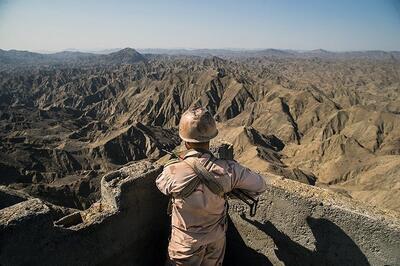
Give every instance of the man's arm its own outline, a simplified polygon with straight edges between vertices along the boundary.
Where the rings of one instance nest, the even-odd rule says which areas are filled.
[[[171,178],[170,177],[171,173],[171,169],[168,167],[180,161],[176,158],[175,157],[171,157],[164,165],[163,171],[162,172],[157,178],[155,182],[158,188],[163,194],[167,195],[171,194],[173,182]],[[168,152],[164,150],[165,152],[170,153]]]
[[[255,194],[260,194],[266,190],[266,183],[263,177],[260,175],[243,166],[236,162],[233,161],[229,163],[233,173],[232,187],[232,191],[234,189],[240,189],[245,190],[249,192],[253,192]]]
[[[157,187],[163,194],[168,195],[170,194],[171,188],[171,182],[167,175],[167,170],[166,172],[164,168],[164,170],[157,178],[155,182]]]

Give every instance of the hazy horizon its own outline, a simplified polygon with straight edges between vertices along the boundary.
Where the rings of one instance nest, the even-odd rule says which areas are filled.
[[[364,51],[371,50],[400,51],[400,1],[396,0],[381,1],[377,0],[355,1],[323,1],[309,0],[300,2],[296,1],[205,1],[199,2],[178,0],[145,2],[120,0],[112,2],[88,0],[82,3],[76,0],[68,1],[0,0],[0,49],[8,50],[12,49],[39,52],[53,52],[69,50],[90,51],[112,50],[128,47],[136,49],[227,49],[252,50],[269,49],[292,50],[310,50],[321,49],[338,52],[347,51]]]
[[[40,50],[18,49],[10,48],[12,49],[6,49],[0,48],[0,50],[11,51],[13,50],[18,51],[24,51],[43,54],[50,54],[62,52],[80,52],[84,53],[105,54],[115,52],[127,48],[136,49],[139,53],[142,50],[150,50],[171,51],[175,51],[184,50],[188,51],[205,50],[223,50],[237,52],[243,52],[269,50],[269,49],[274,50],[290,51],[299,52],[309,52],[318,50],[322,50],[335,53],[358,52],[370,52],[374,51],[391,52],[400,52],[400,50],[380,50],[376,49],[372,50],[343,50],[339,51],[329,50],[321,48],[311,49],[310,50],[294,49],[269,48],[216,48],[188,48],[184,47],[172,48],[163,48],[157,47],[153,48],[143,47],[145,48],[137,47],[122,47],[118,48],[114,48],[94,49],[87,49],[69,48],[57,50]]]

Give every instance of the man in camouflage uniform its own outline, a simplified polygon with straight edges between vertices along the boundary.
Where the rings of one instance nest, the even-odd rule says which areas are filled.
[[[177,159],[170,160],[165,166],[163,171],[156,180],[156,185],[162,193],[171,196],[172,210],[172,225],[171,236],[168,248],[169,260],[172,265],[222,265],[225,251],[225,235],[227,228],[227,203],[224,195],[235,189],[243,189],[256,195],[265,191],[266,185],[263,177],[253,172],[234,161],[218,159],[213,156],[209,150],[209,141],[218,134],[215,121],[210,113],[204,108],[191,108],[182,115],[179,126],[179,134],[188,151]]]

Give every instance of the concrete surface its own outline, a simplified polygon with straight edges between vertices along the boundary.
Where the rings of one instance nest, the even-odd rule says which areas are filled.
[[[11,265],[160,265],[165,259],[169,221],[165,211],[167,204],[167,199],[154,188],[155,177],[161,172],[161,166],[155,166],[148,161],[142,161],[125,167],[104,177],[102,181],[104,196],[101,201],[94,205],[86,211],[80,212],[84,222],[68,227],[54,225],[54,215],[46,203],[38,199],[33,199],[21,202],[0,210],[0,265],[6,266]]]
[[[166,255],[167,240],[170,228],[169,218],[166,214],[167,200],[157,189],[154,182],[162,167],[146,159],[126,166],[103,177],[101,184],[102,197],[100,201],[92,205],[88,210],[77,213],[72,210],[64,211],[38,199],[20,197],[16,194],[2,190],[1,198],[8,202],[0,211],[0,265],[163,265]],[[268,178],[268,190],[261,196],[257,215],[252,218],[247,217],[247,207],[236,201],[230,201],[230,222],[227,237],[227,251],[224,265],[400,265],[400,219],[397,213],[370,208],[343,196],[294,181]]]
[[[230,229],[228,233],[228,244],[226,265],[242,265],[246,263],[252,265],[400,265],[400,221],[398,213],[380,210],[362,205],[346,197],[315,187],[308,186],[291,180],[272,179],[266,192],[261,196],[257,215],[252,218],[248,217],[245,206],[237,202],[231,202],[230,220]]]

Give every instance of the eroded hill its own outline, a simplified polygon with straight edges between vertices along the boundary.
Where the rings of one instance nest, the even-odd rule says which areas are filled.
[[[326,187],[373,205],[399,210],[400,186],[400,61],[395,57],[386,55],[382,58],[349,56],[299,56],[259,55],[239,57],[200,57],[188,55],[142,55],[130,48],[109,55],[65,54],[45,58],[14,61],[1,62],[0,83],[0,183],[20,189],[58,204],[84,209],[97,199],[101,174],[134,160],[149,158],[157,159],[164,154],[163,149],[171,150],[180,144],[176,129],[181,113],[193,104],[207,106],[216,117],[220,131],[219,139],[234,143],[235,158],[249,167],[261,172],[277,174],[306,183]]]

